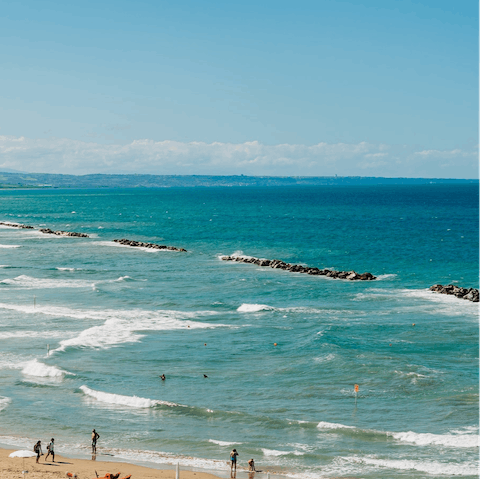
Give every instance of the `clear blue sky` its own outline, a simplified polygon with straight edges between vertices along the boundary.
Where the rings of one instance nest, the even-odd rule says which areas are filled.
[[[474,0],[376,1],[193,1],[45,1],[3,0],[0,22],[0,62],[3,68],[0,77],[0,166],[32,171],[71,172],[133,172],[125,163],[142,154],[150,157],[149,163],[138,163],[138,172],[165,173],[329,174],[328,159],[321,152],[307,149],[322,142],[334,150],[329,157],[337,174],[358,174],[363,157],[388,159],[388,164],[365,166],[365,175],[402,176],[402,167],[393,168],[395,161],[409,163],[404,176],[416,176],[414,162],[429,157],[428,166],[418,167],[418,176],[436,176],[433,158],[438,151],[438,161],[461,164],[465,172],[445,176],[474,177],[478,175],[478,5]],[[245,142],[258,142],[261,153],[247,152],[236,164],[223,149],[210,150],[204,143],[231,143],[243,151]],[[282,150],[288,169],[272,159],[283,144],[302,146],[301,160]],[[96,168],[92,144],[110,158],[110,164]],[[188,150],[181,159],[163,154],[170,145]],[[337,153],[364,143],[370,145],[360,153]],[[146,139],[150,142],[141,153],[134,141]],[[10,145],[23,136],[22,148],[15,152]],[[199,155],[208,156],[210,162],[194,163]],[[271,158],[261,168],[259,156]],[[191,142],[203,143],[199,152]],[[85,160],[82,164],[81,148],[86,148]],[[227,155],[221,168],[221,154]]]

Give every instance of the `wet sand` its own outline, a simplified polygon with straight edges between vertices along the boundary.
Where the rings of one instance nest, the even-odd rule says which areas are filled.
[[[175,479],[175,469],[173,465],[170,469],[152,469],[147,467],[120,462],[103,461],[98,455],[95,461],[84,459],[69,458],[55,454],[55,462],[45,461],[45,455],[40,458],[39,464],[36,464],[36,457],[26,458],[11,458],[7,456],[16,449],[0,449],[0,478],[5,479],[16,479],[20,478],[31,479],[42,479],[67,478],[66,472],[77,474],[78,479],[96,479],[96,474],[101,478],[107,473],[116,473],[121,472],[120,479],[131,474],[133,479]],[[218,476],[208,473],[189,470],[180,470],[180,479],[218,479]],[[229,472],[227,464],[225,464],[225,472]],[[22,475],[23,469],[29,472]],[[241,475],[247,477],[247,473]]]

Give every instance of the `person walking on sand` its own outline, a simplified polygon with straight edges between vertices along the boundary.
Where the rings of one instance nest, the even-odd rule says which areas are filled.
[[[52,462],[55,462],[54,442],[54,438],[51,438],[51,442],[47,445],[47,448],[48,452],[45,458],[45,463],[50,455],[52,456]]]
[[[41,455],[43,455],[41,447],[41,442],[42,441],[38,440],[33,449],[34,451],[37,455],[36,459],[36,463],[39,463],[39,459]]]
[[[233,449],[230,454],[231,464],[231,473],[234,469],[236,473],[237,456],[239,455],[236,449]]]
[[[97,440],[98,440],[100,436],[96,431],[94,428],[92,431],[92,454],[96,454],[96,448]]]

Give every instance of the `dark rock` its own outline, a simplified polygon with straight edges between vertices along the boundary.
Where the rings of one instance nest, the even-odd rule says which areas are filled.
[[[430,287],[429,290],[436,293],[443,294],[452,295],[460,299],[468,300],[474,302],[479,302],[479,293],[478,289],[472,288],[465,288],[454,285],[448,285],[444,286],[440,284],[437,284]]]
[[[75,232],[70,232],[58,230],[59,231],[54,231],[49,228],[43,228],[39,230],[39,231],[45,234],[53,234],[58,236],[79,237],[86,238],[90,237],[87,234]]]
[[[171,246],[161,245],[150,243],[140,242],[132,240],[124,239],[114,239],[113,241],[123,245],[135,247],[141,247],[161,250],[165,249],[169,250],[174,251],[186,252],[187,250],[183,248],[179,248]],[[231,257],[227,256],[226,258],[225,256],[220,259],[225,260],[236,260],[236,258]]]
[[[32,226],[21,224],[17,224],[4,222],[0,222],[0,225],[16,228],[23,229],[34,229],[34,227]]]
[[[362,274],[359,274],[354,271],[334,271],[326,269],[321,270],[317,268],[306,267],[302,265],[286,263],[277,259],[270,260],[243,256],[222,256],[221,259],[225,261],[231,261],[254,264],[263,267],[269,266],[274,269],[282,269],[290,272],[299,273],[306,273],[312,275],[324,275],[336,279],[359,280],[373,280],[377,278],[372,274],[367,272]]]

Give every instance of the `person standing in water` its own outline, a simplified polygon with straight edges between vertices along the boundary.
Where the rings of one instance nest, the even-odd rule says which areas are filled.
[[[97,440],[98,440],[100,436],[96,431],[94,428],[92,431],[92,454],[96,454],[96,448]]]
[[[231,471],[232,473],[234,469],[236,474],[236,472],[237,456],[239,455],[236,449],[233,449],[230,454],[231,464]]]
[[[48,458],[51,454],[52,456],[52,462],[56,462],[54,460],[55,456],[54,447],[54,438],[51,438],[51,442],[47,445],[47,448],[48,452],[45,458],[45,460],[46,462]]]
[[[249,471],[254,472],[255,472],[255,467],[254,460],[253,458],[248,461],[249,469]]]

